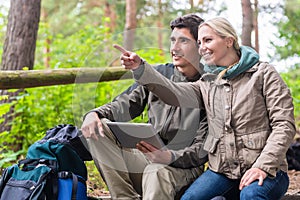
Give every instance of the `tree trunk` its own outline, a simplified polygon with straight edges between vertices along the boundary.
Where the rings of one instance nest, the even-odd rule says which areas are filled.
[[[115,10],[109,1],[106,1],[105,3],[105,7],[104,12],[106,17],[110,19],[110,21],[108,22],[106,22],[105,26],[108,27],[109,27],[109,31],[110,33],[114,32],[114,31],[116,27],[116,18],[117,18],[116,14],[114,10]]]
[[[19,70],[25,67],[29,69],[33,69],[37,35],[40,16],[41,0],[11,0],[11,4],[9,12],[7,30],[4,46],[2,58],[2,63],[1,70]]]
[[[199,6],[204,4],[204,0],[199,0],[198,3],[197,7],[199,7]]]
[[[193,13],[194,11],[194,1],[193,0],[189,0],[190,5],[191,7],[190,8],[190,12]]]
[[[157,22],[158,32],[158,46],[161,51],[162,49],[161,54],[162,57],[163,55],[163,36],[162,32],[163,28],[162,22],[163,16],[162,8],[162,4],[161,0],[159,0],[158,3],[158,18]]]
[[[49,57],[50,51],[51,40],[48,33],[47,35],[46,33],[45,44],[44,42],[43,57],[44,55],[43,59],[45,68],[49,69],[50,67],[50,55]],[[48,13],[46,9],[44,8],[42,8],[41,11],[41,20],[45,23],[47,23],[48,17]]]
[[[2,63],[0,69],[3,70],[20,70],[26,67],[31,70],[34,65],[34,59],[38,29],[40,17],[41,0],[11,0],[10,4],[10,8],[8,16],[8,22],[6,35],[2,57]],[[10,123],[13,119],[14,107],[12,106],[9,112],[0,117],[4,118],[4,120],[0,125],[0,133],[5,131],[9,131],[11,127]],[[4,95],[9,97],[5,100],[1,100],[0,103],[10,103],[14,97],[18,95],[18,91],[11,93],[5,90],[0,90],[0,96]]]
[[[259,37],[258,22],[258,0],[255,0],[254,3],[254,16],[253,21],[255,36],[255,49],[259,54]]]
[[[137,10],[137,4],[136,0],[126,0],[126,20],[125,24],[124,41],[124,47],[128,50],[132,51],[134,46],[135,31],[137,24],[136,16]]]
[[[253,28],[253,11],[251,7],[251,1],[249,0],[243,0],[241,1],[242,5],[242,13],[243,17],[242,28],[242,34],[241,38],[242,42],[242,45],[244,45],[252,47],[251,42],[251,35]]]

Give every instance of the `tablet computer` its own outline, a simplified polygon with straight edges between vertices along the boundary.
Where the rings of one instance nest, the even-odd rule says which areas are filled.
[[[159,135],[155,133],[154,129],[152,125],[148,123],[141,123],[119,122],[106,122],[107,126],[110,128],[112,132],[123,147],[130,148],[136,148],[136,144],[140,142],[140,141],[144,141],[154,146],[159,149],[163,148],[165,146]]]

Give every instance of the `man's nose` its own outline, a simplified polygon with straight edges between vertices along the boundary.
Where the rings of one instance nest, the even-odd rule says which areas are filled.
[[[176,41],[172,43],[171,46],[171,51],[175,51],[180,49],[180,45],[179,42]]]

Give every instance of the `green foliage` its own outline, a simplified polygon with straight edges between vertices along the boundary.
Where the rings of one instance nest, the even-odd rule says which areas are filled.
[[[61,86],[54,86],[34,88],[30,88],[19,94],[12,103],[0,105],[0,115],[4,114],[13,106],[15,110],[10,132],[0,133],[0,144],[13,144],[22,147],[16,151],[10,150],[13,146],[3,145],[0,148],[0,152],[5,152],[0,168],[26,154],[28,147],[36,141],[42,138],[47,130],[59,124],[73,124],[80,127],[83,115],[89,110],[109,102],[116,96],[129,87],[133,82],[133,80],[120,80],[108,82],[84,84],[77,84]],[[87,25],[75,32],[69,35],[58,34],[54,35],[49,32],[49,24],[40,22],[39,39],[37,42],[36,52],[35,69],[46,69],[43,62],[44,56],[50,56],[50,68],[99,67],[109,67],[112,62],[119,59],[120,52],[112,48],[112,43],[121,43],[122,39],[121,35],[112,35],[106,27]],[[151,63],[160,63],[166,60],[164,51],[153,48],[137,50],[137,53]],[[146,112],[141,116],[133,121],[147,121]],[[48,55],[42,54],[45,47],[51,48]],[[2,99],[7,98],[3,96]]]
[[[96,2],[92,0],[79,1],[77,0],[53,0],[49,1],[45,0],[46,1],[42,1],[42,14],[41,23],[46,21],[49,26],[49,31],[54,35],[61,34],[66,36],[78,31],[88,24],[92,24],[97,25],[101,24],[103,16],[104,10],[101,6],[101,3],[103,6],[103,1]],[[42,16],[46,16],[45,18]]]
[[[295,118],[296,118],[296,124],[297,128],[300,128],[300,78],[299,80],[300,74],[300,69],[290,69],[289,71],[285,73],[281,73],[281,75],[284,80],[288,86],[291,91],[292,96],[293,98]]]
[[[93,161],[86,161],[85,163],[87,167],[88,172],[88,182],[90,182],[90,183],[86,185],[91,186],[87,188],[87,192],[88,194],[93,193],[95,189],[99,189],[99,188],[103,189],[107,191],[108,189],[98,171]]]
[[[293,66],[289,67],[288,71],[284,73],[281,73],[281,75],[287,84],[290,89],[292,94],[295,111],[295,115],[297,128],[300,128],[300,88],[299,84],[300,84],[299,78],[300,72],[300,65],[299,61],[300,53],[300,47],[299,43],[300,39],[300,30],[299,26],[300,20],[300,10],[298,9],[300,5],[300,0],[286,0],[284,10],[284,19],[278,23],[279,36],[282,42],[282,45],[274,45],[276,48],[276,52],[279,54],[280,58],[285,59],[289,58],[295,61]],[[297,61],[297,56],[298,58],[298,64]]]
[[[106,52],[112,51],[112,39],[110,39],[110,35],[107,28],[100,26],[95,27],[90,25],[86,25],[83,29],[81,29],[69,36],[65,36],[61,34],[55,35],[48,35],[47,30],[47,24],[41,23],[39,31],[40,38],[37,42],[37,46],[36,61],[35,69],[44,68],[43,64],[43,57],[48,56],[50,59],[50,63],[51,68],[67,68],[84,67],[82,66],[91,67],[103,67],[107,66],[112,59],[111,55]],[[49,46],[50,50],[50,53],[46,54],[43,53],[43,49],[45,48],[45,44]],[[121,39],[114,38],[115,43],[116,42]],[[109,46],[111,48],[104,49]],[[85,66],[88,64],[90,66]]]
[[[149,63],[152,64],[156,64],[166,62],[170,62],[172,61],[168,59],[167,60],[166,55],[169,55],[169,52],[165,52],[161,50],[157,49],[153,49],[149,48],[151,49],[142,49],[135,51],[135,52],[139,55]]]
[[[13,163],[15,163],[16,160],[20,159],[20,155],[22,155],[26,153],[24,150],[19,151],[15,152],[10,150],[4,153],[1,153],[0,158],[0,168],[5,168],[9,166]]]
[[[278,24],[279,36],[284,43],[281,45],[276,46],[276,50],[282,59],[290,58],[288,57],[300,56],[300,47],[299,43],[300,39],[300,26],[299,28],[300,21],[300,12],[299,8],[300,4],[300,0],[287,0],[286,2],[284,11],[285,19],[279,22]],[[299,62],[295,67],[300,66]]]

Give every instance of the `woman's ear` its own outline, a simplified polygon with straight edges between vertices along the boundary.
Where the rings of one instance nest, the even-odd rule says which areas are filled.
[[[232,37],[226,37],[225,41],[226,41],[227,48],[229,48],[233,46],[234,40]]]

